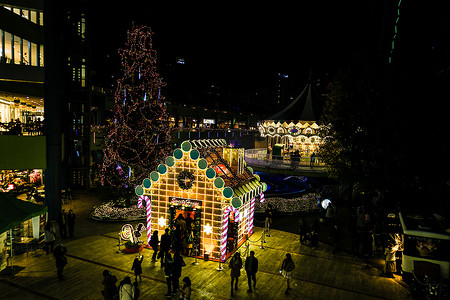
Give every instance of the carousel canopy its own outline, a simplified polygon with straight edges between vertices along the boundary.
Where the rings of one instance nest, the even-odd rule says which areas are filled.
[[[282,123],[285,121],[292,121],[295,123],[299,121],[317,121],[322,113],[323,108],[323,104],[320,96],[310,81],[299,96],[293,100],[290,104],[280,111],[265,120],[270,120],[279,121]]]

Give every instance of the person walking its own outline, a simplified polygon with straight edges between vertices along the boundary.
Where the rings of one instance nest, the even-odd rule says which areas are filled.
[[[144,256],[142,255],[137,255],[133,262],[132,268],[132,272],[134,269],[135,278],[135,280],[136,282],[139,275],[139,280],[142,281],[141,277],[142,271],[142,262],[144,258]]]
[[[70,209],[68,214],[67,217],[67,221],[69,236],[69,238],[73,238],[74,234],[74,233],[75,215],[72,209]]]
[[[49,222],[47,222],[44,228],[44,237],[46,254],[47,254],[48,256],[49,252],[53,253],[56,236],[53,225]]]
[[[256,287],[256,274],[258,270],[258,261],[256,257],[255,256],[254,257],[255,253],[252,249],[252,251],[250,251],[250,256],[246,259],[245,264],[245,268],[247,275],[248,282],[248,286],[249,288],[247,292],[252,292],[252,287],[251,282],[253,279],[253,289],[257,288]]]
[[[173,281],[173,269],[174,269],[173,265],[173,261],[170,253],[166,253],[166,258],[164,272],[167,284],[167,294],[165,294],[165,297],[170,298],[171,298],[171,296],[175,295],[176,290],[173,290],[171,289]]]
[[[67,215],[64,209],[63,208],[57,218],[57,221],[61,238],[62,239],[66,239],[67,237]]]
[[[189,277],[184,277],[182,281],[183,281],[183,285],[181,289],[178,290],[181,292],[180,299],[185,300],[190,300],[191,292],[191,281]]]
[[[168,256],[171,244],[171,237],[169,234],[169,228],[167,228],[166,227],[165,232],[161,237],[160,247],[160,251],[158,255],[158,258],[161,258],[161,267],[164,267],[165,265],[165,261],[167,261],[166,257]]]
[[[111,275],[111,271],[105,270],[103,272],[103,278],[102,282],[101,282],[104,287],[103,291],[102,289],[102,294],[104,298],[104,300],[113,300],[117,293],[117,291],[116,284],[117,280],[116,276]]]
[[[64,268],[67,263],[67,256],[66,258],[65,254],[67,251],[66,247],[63,246],[63,244],[58,244],[60,245],[56,246],[53,252],[55,259],[56,266],[58,279],[59,281],[63,280],[63,272]]]
[[[233,289],[233,282],[234,284],[235,290],[238,290],[238,279],[240,276],[240,271],[243,265],[241,257],[239,252],[236,252],[230,261],[229,266],[230,270],[231,269],[230,273],[231,279],[231,296],[234,296]]]
[[[283,277],[285,277],[287,281],[287,288],[285,292],[286,296],[287,295],[289,294],[290,286],[290,280],[292,277],[292,272],[295,268],[295,265],[291,257],[291,253],[287,253],[285,258],[282,263],[280,271]]]
[[[126,276],[122,281],[119,288],[119,299],[122,300],[134,300],[134,287],[131,283],[131,280],[129,276]]]
[[[151,235],[150,245],[154,252],[153,253],[151,262],[156,262],[156,260],[158,249],[159,240],[158,237],[158,232],[156,229],[153,233],[152,237]]]

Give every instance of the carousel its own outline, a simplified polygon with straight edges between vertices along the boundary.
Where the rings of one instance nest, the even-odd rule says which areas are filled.
[[[269,149],[282,149],[278,155],[282,155],[287,152],[291,153],[295,153],[302,157],[308,157],[317,152],[322,142],[319,132],[320,128],[318,121],[322,112],[322,99],[310,81],[300,95],[281,111],[260,122],[259,129],[261,137],[267,137],[267,141]]]
[[[244,161],[244,149],[228,147],[225,140],[187,140],[169,156],[165,160],[165,164],[160,164],[155,171],[151,172],[149,178],[144,179],[141,185],[136,187],[135,191],[139,198],[139,205],[147,208],[147,244],[154,229],[162,232],[168,227],[172,232],[176,220],[180,215],[191,220],[191,226],[194,238],[194,249],[197,257],[223,262],[249,237],[253,234],[253,226],[255,202],[262,198],[267,187]]]

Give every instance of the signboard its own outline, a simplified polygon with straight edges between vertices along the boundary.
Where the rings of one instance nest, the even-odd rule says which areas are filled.
[[[426,237],[417,236],[409,235],[405,235],[404,244],[404,254],[416,257],[420,257],[429,259],[449,261],[450,259],[450,241],[448,240],[435,239]]]
[[[201,205],[201,201],[192,199],[181,198],[175,197],[169,197],[169,202],[170,204],[179,205],[190,206],[194,208],[195,207],[200,207]]]

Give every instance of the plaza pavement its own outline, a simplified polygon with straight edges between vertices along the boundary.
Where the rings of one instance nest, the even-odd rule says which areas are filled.
[[[239,282],[239,288],[232,299],[413,299],[398,275],[393,279],[380,276],[382,264],[379,260],[372,260],[369,265],[342,252],[332,256],[331,249],[327,244],[321,243],[319,249],[315,250],[309,247],[300,245],[298,235],[278,230],[271,230],[271,237],[266,237],[265,249],[260,249],[261,243],[262,228],[256,227],[254,235],[250,237],[249,250],[254,250],[259,261],[256,290],[252,293],[247,293],[247,279],[243,269]],[[63,241],[67,248],[68,263],[64,271],[65,279],[59,283],[57,279],[54,258],[40,249],[14,257],[14,265],[16,269],[14,276],[0,274],[0,299],[102,299],[101,290],[102,270],[107,269],[120,280],[127,276],[134,278],[131,268],[135,255],[118,252],[118,233],[123,223],[96,223],[88,220],[88,212],[103,199],[99,194],[92,193],[80,195],[63,206],[67,209],[72,208],[77,215],[74,239]],[[182,278],[187,275],[191,278],[193,290],[191,299],[230,299],[230,279],[228,265],[224,265],[223,271],[215,270],[220,266],[217,262],[198,260],[198,265],[193,264],[194,258],[184,257],[187,266],[183,268]],[[159,264],[151,263],[152,250],[144,249],[143,274],[140,286],[142,299],[168,299],[163,296],[167,290],[164,273]],[[286,284],[285,280],[279,273],[280,265],[286,253],[291,253],[296,266],[291,283],[292,290],[289,296],[284,294]],[[247,250],[244,244],[240,249],[243,255]]]

